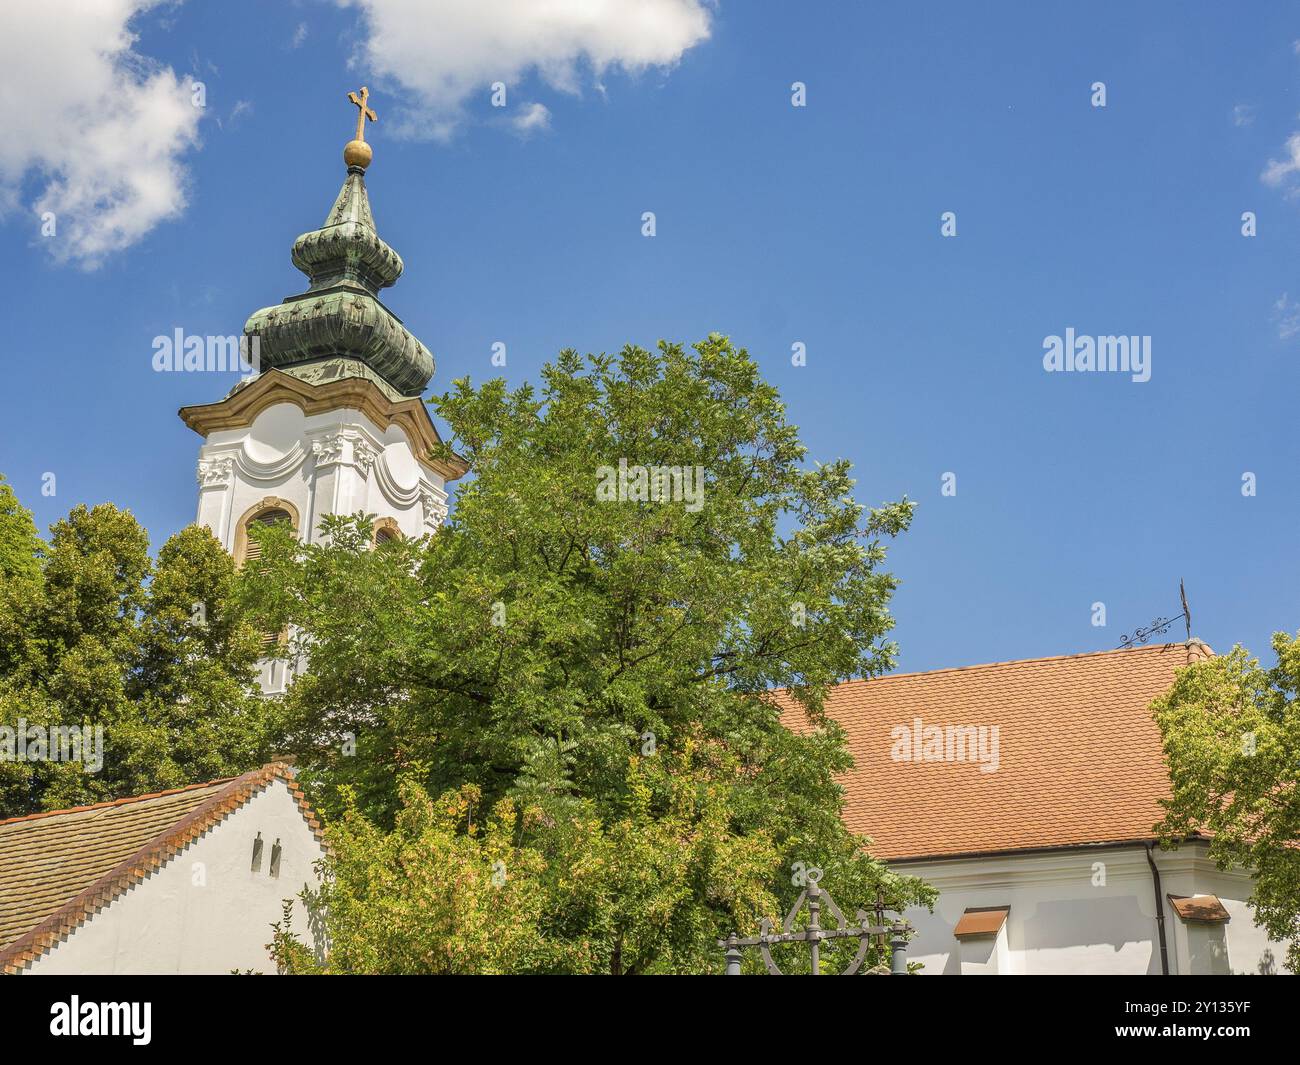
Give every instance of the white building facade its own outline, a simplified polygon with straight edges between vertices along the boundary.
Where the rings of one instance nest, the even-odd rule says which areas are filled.
[[[265,507],[282,507],[296,520],[303,540],[317,540],[320,520],[327,514],[374,514],[377,528],[392,527],[404,537],[417,537],[435,531],[448,513],[445,476],[420,456],[429,446],[389,412],[332,406],[308,415],[323,404],[318,396],[310,407],[283,381],[279,387],[262,388],[233,427],[211,428],[200,451],[198,470],[199,493],[197,522],[209,528],[233,555],[244,550],[247,521]],[[205,427],[212,423],[195,413],[194,422]]]
[[[1271,974],[1283,972],[1286,945],[1273,942],[1254,922],[1246,901],[1252,892],[1251,877],[1239,871],[1219,871],[1205,856],[1205,843],[1188,843],[1176,850],[1150,853],[1160,879],[1158,889],[1145,846],[1095,847],[928,862],[890,863],[894,871],[922,877],[941,892],[934,913],[915,907],[904,914],[917,931],[909,944],[909,961],[922,963],[924,975],[1050,975],[1063,974],[1192,975]],[[992,914],[995,919],[968,933],[961,927],[966,914]],[[1183,900],[1195,900],[1199,906],[1183,906]]]
[[[1170,786],[1152,703],[1171,688],[1178,670],[1214,652],[1194,638],[1183,644],[1165,644],[887,676],[839,684],[826,695],[825,712],[843,727],[855,765],[843,778],[846,825],[871,840],[868,851],[898,873],[919,877],[940,892],[933,912],[911,906],[903,914],[915,929],[907,955],[927,975],[1165,974],[1285,973],[1287,943],[1271,942],[1249,908],[1254,882],[1248,870],[1219,871],[1207,857],[1208,841],[1196,835],[1170,850],[1160,850],[1158,827]],[[783,721],[798,732],[817,727],[790,698],[784,698]]]

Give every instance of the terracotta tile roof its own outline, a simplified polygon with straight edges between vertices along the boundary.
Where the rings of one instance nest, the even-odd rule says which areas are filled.
[[[62,940],[66,935],[136,882],[142,880],[278,778],[285,781],[317,839],[323,839],[320,826],[286,765],[274,763],[240,776],[114,801],[0,821],[0,972],[17,972]]]
[[[874,856],[893,860],[1151,839],[1163,812],[1156,801],[1170,793],[1158,731],[1148,704],[1172,685],[1176,669],[1187,664],[1189,648],[1181,643],[897,675],[841,683],[826,697],[826,712],[844,727],[856,766],[841,779],[846,791],[844,822],[854,831],[872,838]],[[970,760],[899,760],[902,729],[915,736],[917,718],[923,726],[985,726],[988,753],[992,751],[992,726],[998,726],[996,772]],[[811,726],[786,692],[777,692],[786,725],[801,732]],[[1204,644],[1193,643],[1192,654],[1213,654]]]

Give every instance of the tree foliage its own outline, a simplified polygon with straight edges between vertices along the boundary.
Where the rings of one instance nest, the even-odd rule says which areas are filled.
[[[232,600],[235,572],[231,559],[207,530],[189,526],[169,539],[151,561],[147,535],[131,514],[109,505],[79,506],[52,527],[48,545],[36,535],[29,518],[0,499],[0,541],[7,547],[0,593],[0,724],[30,738],[32,728],[76,727],[89,737],[97,726],[103,730],[102,767],[86,761],[0,760],[0,818],[181,786],[256,766],[265,741],[263,706],[256,696],[255,667],[259,637]]]
[[[359,812],[351,789],[344,788],[345,813],[326,831],[331,850],[321,890],[306,893],[307,912],[323,916],[331,951],[325,965],[292,933],[287,913],[271,947],[279,964],[290,972],[394,973],[556,973],[621,975],[700,972],[716,966],[714,909],[740,928],[776,906],[768,888],[781,858],[764,832],[741,837],[731,830],[729,794],[736,786],[718,778],[710,759],[732,762],[725,749],[715,749],[710,757],[690,744],[681,756],[629,757],[623,807],[605,822],[590,799],[576,802],[557,816],[550,804],[519,804],[506,797],[487,807],[477,785],[467,784],[434,800],[408,775],[399,787],[402,803],[391,832],[375,826]]]
[[[1289,941],[1287,968],[1300,973],[1300,701],[1300,638],[1277,632],[1272,641],[1278,664],[1266,670],[1239,645],[1226,656],[1202,659],[1179,671],[1173,688],[1153,704],[1172,781],[1172,798],[1165,803],[1167,813],[1159,828],[1170,844],[1198,830],[1209,834],[1209,854],[1221,868],[1238,867],[1255,872],[1255,887],[1250,903],[1257,921],[1274,941]]]
[[[0,580],[7,584],[12,581],[32,581],[38,577],[40,569],[41,543],[30,511],[22,506],[4,476],[0,474]]]
[[[718,846],[773,848],[764,897],[745,891],[744,921],[793,902],[790,868],[797,862],[825,867],[827,888],[855,909],[884,891],[893,906],[933,897],[919,881],[890,877],[843,828],[837,775],[851,765],[841,731],[820,714],[827,687],[846,677],[880,673],[893,662],[888,602],[897,582],[883,568],[885,540],[907,528],[913,507],[905,501],[868,511],[854,500],[848,461],[811,465],[776,391],[745,352],[715,335],[691,349],[670,344],[584,358],[568,350],[544,369],[541,389],[459,381],[433,404],[455,434],[449,443],[471,466],[450,521],[430,539],[373,544],[366,517],[326,519],[324,541],[302,545],[283,529],[261,530],[262,558],[243,583],[243,598],[265,626],[291,625],[311,663],[276,709],[285,744],[299,755],[305,781],[332,820],[398,834],[413,805],[473,800],[485,809],[541,810],[541,821],[522,814],[514,824],[514,846],[546,857],[546,883],[556,883],[557,838],[576,833],[582,854],[608,853],[601,874],[637,903],[645,920],[668,921],[657,937],[641,937],[630,914],[611,925],[599,907],[567,929],[560,942],[597,944],[590,968],[601,971],[679,971],[704,966],[707,944],[743,920],[714,893],[693,888],[685,904],[665,907],[640,891],[670,876],[675,834],[655,835],[652,826],[675,825],[670,801],[636,806],[645,766],[657,766],[655,779],[721,787]],[[598,490],[622,459],[629,467],[702,469],[702,498],[610,500]],[[770,690],[784,686],[822,728],[801,736],[783,726]],[[655,841],[648,850],[618,832],[637,809],[638,837]],[[340,875],[332,899],[369,881]],[[587,971],[569,955],[545,964]],[[550,937],[554,915],[534,918]]]

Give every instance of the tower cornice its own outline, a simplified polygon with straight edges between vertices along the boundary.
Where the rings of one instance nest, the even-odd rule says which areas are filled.
[[[362,376],[337,377],[322,383],[311,383],[275,368],[266,371],[219,402],[180,408],[179,414],[186,425],[205,438],[216,432],[249,428],[261,412],[279,403],[292,403],[309,416],[343,408],[359,410],[383,431],[394,424],[405,432],[416,454],[447,481],[458,479],[468,471],[468,465],[457,456],[449,460],[433,454],[443,443],[423,401],[417,398],[394,399],[369,378]]]

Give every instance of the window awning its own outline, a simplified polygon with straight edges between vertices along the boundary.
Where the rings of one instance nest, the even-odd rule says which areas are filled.
[[[1210,894],[1192,896],[1181,896],[1167,895],[1168,899],[1178,916],[1185,921],[1204,922],[1226,922],[1230,920],[1230,915],[1217,896]]]
[[[954,929],[954,936],[960,938],[972,936],[997,935],[1008,917],[1010,906],[998,907],[967,908]]]

